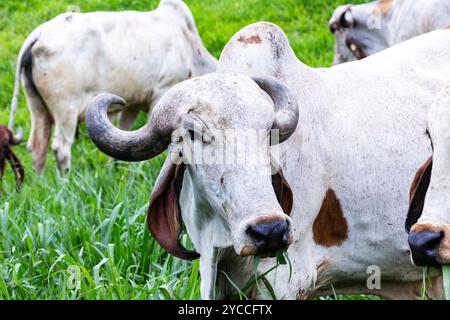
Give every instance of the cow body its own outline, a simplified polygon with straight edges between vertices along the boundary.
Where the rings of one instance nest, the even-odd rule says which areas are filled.
[[[52,148],[55,153],[59,167],[64,171],[70,167],[71,149],[78,123],[83,117],[84,110],[89,100],[95,95],[102,92],[114,92],[127,98],[128,104],[121,115],[120,126],[125,129],[129,129],[140,110],[148,112],[167,89],[179,82],[215,70],[216,61],[203,46],[190,11],[181,0],[163,0],[154,12],[100,12],[80,14],[64,14],[40,26],[29,37],[22,48],[18,61],[18,75],[21,74],[30,111],[32,126],[28,147],[33,157],[36,171],[40,173],[44,169],[47,145],[50,135],[52,123],[56,124]],[[16,88],[15,104],[17,104],[18,87]]]
[[[406,40],[425,33],[444,28],[450,25],[450,5],[449,1],[433,0],[379,0],[365,4],[340,6],[334,12],[329,22],[330,28],[335,37],[335,51],[334,64],[357,60],[373,54]]]
[[[450,263],[450,207],[448,201],[448,196],[450,185],[450,126],[450,83],[440,94],[429,110],[428,129],[433,148],[432,156],[427,159],[424,164],[418,171],[412,184],[411,191],[411,198],[406,227],[409,234],[409,243],[411,248],[412,260],[418,266],[436,266]]]

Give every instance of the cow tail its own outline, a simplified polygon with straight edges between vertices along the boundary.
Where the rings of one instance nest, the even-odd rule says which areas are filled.
[[[31,85],[32,90],[35,91],[36,95],[40,97],[40,95],[36,87],[32,78],[32,57],[31,50],[34,44],[38,41],[40,33],[40,27],[31,33],[25,41],[21,48],[17,59],[15,76],[14,89],[12,98],[10,115],[9,119],[8,128],[14,133],[14,120],[17,109],[20,90],[21,79],[22,75],[25,76]]]

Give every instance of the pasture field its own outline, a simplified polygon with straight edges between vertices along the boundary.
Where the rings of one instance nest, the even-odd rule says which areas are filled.
[[[145,223],[149,197],[164,156],[142,163],[116,163],[98,151],[88,138],[83,124],[73,148],[72,172],[66,177],[59,176],[53,154],[49,148],[46,173],[41,178],[35,175],[24,143],[14,148],[26,168],[26,179],[20,194],[14,191],[14,181],[11,169],[7,168],[3,184],[6,194],[0,198],[0,299],[199,299],[199,281],[198,262],[186,262],[167,255],[148,234]],[[234,33],[251,23],[263,20],[276,23],[285,31],[299,59],[311,66],[323,67],[331,65],[333,53],[333,38],[328,29],[328,21],[335,7],[349,0],[186,0],[194,15],[201,36],[206,46],[214,56],[219,57],[221,50]],[[35,27],[61,13],[74,10],[88,11],[151,10],[157,6],[159,0],[80,0],[76,2],[65,0],[52,1],[34,0],[1,0],[0,5],[0,123],[7,125],[13,88],[16,57],[22,43]],[[15,126],[22,126],[27,139],[30,130],[29,116],[24,95],[21,94]],[[141,126],[147,118],[142,114],[135,126]]]

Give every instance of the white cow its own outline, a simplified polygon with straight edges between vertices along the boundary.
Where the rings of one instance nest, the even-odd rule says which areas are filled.
[[[417,167],[432,150],[425,132],[428,108],[447,80],[450,70],[450,30],[441,30],[418,37],[364,60],[327,69],[307,67],[297,59],[283,31],[271,23],[257,23],[240,30],[226,46],[219,61],[218,72],[186,81],[169,90],[155,107],[147,125],[132,133],[113,127],[105,112],[111,104],[125,104],[123,100],[113,95],[101,95],[91,102],[86,117],[88,133],[99,149],[110,156],[129,161],[139,161],[152,158],[168,148],[171,156],[165,162],[152,194],[148,220],[150,231],[163,248],[175,256],[188,259],[200,258],[201,294],[204,299],[215,298],[215,287],[219,287],[222,298],[235,291],[228,279],[240,287],[253,275],[252,255],[268,256],[287,247],[293,270],[291,279],[286,265],[267,275],[278,298],[303,298],[330,292],[331,284],[338,293],[371,293],[393,298],[414,298],[420,294],[422,270],[411,265],[404,224],[408,203],[405,192]],[[236,148],[234,140],[248,130],[262,132],[255,147]],[[189,251],[178,242],[183,220],[197,252]],[[381,271],[381,288],[367,287],[368,270]],[[279,133],[281,144],[269,153],[269,132]],[[250,159],[246,162],[220,162],[224,153],[231,157],[244,154]],[[204,162],[190,161],[192,152],[201,146]],[[274,259],[263,259],[259,271],[267,270],[275,264]],[[436,284],[431,294],[440,296],[442,288]],[[274,168],[275,175],[270,178],[270,167]],[[230,137],[228,130],[239,132]]]
[[[422,266],[431,265],[450,264],[450,204],[448,200],[450,188],[450,83],[442,92],[430,109],[428,124],[428,128],[433,148],[433,154],[418,171],[411,187],[411,203],[406,224],[406,228],[409,233],[409,239],[412,261],[417,265]]]
[[[364,58],[401,42],[422,34],[450,26],[450,1],[446,0],[378,0],[366,4],[350,5],[344,5],[337,8],[330,19],[329,26],[335,37],[335,49],[334,64],[357,60]]]
[[[120,127],[128,131],[141,109],[148,113],[165,91],[178,82],[214,71],[217,63],[204,46],[197,31],[194,19],[189,9],[182,0],[162,0],[156,10],[149,12],[117,12],[71,13],[63,14],[45,23],[32,32],[23,45],[18,56],[15,87],[10,120],[10,127],[12,127],[18,97],[21,77],[27,99],[31,117],[31,132],[27,147],[31,153],[37,173],[41,174],[45,166],[45,159],[52,126],[56,125],[52,146],[60,171],[66,171],[70,168],[71,156],[71,147],[74,141],[78,123],[84,116],[85,107],[92,97],[100,92],[109,91],[127,98],[128,104],[120,119]]]

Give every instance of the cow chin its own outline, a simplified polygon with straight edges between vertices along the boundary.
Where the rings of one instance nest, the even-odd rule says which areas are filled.
[[[274,257],[278,251],[286,251],[293,241],[292,228],[292,223],[290,218],[283,213],[274,213],[272,214],[258,215],[247,219],[239,224],[233,233],[234,248],[237,254],[243,257],[253,256],[268,257]]]

